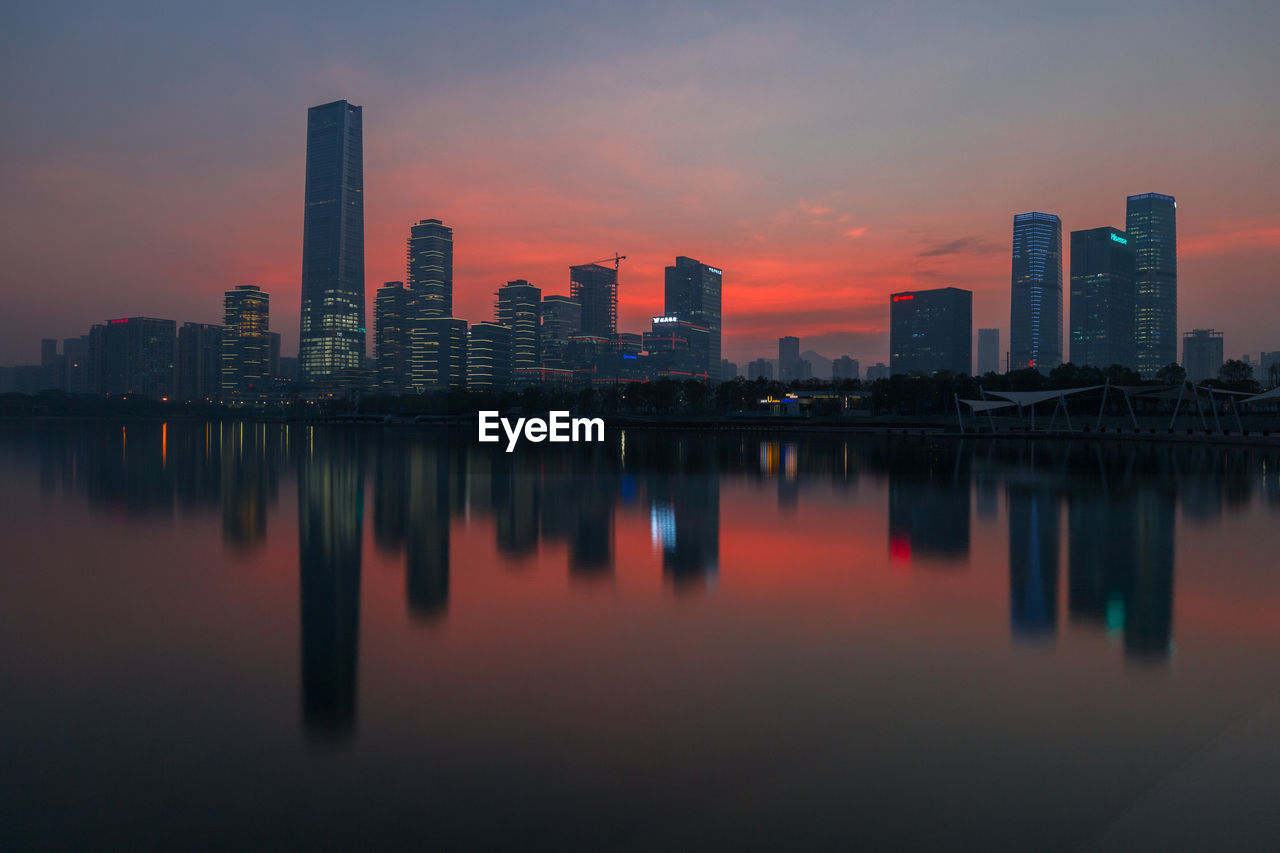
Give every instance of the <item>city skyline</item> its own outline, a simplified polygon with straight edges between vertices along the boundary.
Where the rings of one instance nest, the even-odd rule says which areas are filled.
[[[365,40],[341,63],[302,46],[333,44],[338,26],[303,22],[276,57],[249,63],[266,85],[248,87],[245,70],[218,60],[280,36],[285,19],[264,11],[267,25],[255,31],[234,11],[196,35],[181,16],[158,16],[122,68],[116,43],[96,36],[112,22],[89,14],[67,21],[32,9],[22,13],[49,32],[42,55],[13,38],[5,61],[24,85],[17,99],[25,121],[0,146],[11,187],[2,214],[11,282],[40,281],[64,295],[55,301],[16,286],[0,329],[0,363],[34,362],[40,337],[71,337],[102,318],[129,314],[217,322],[219,294],[238,284],[253,283],[274,294],[286,354],[297,349],[301,164],[299,109],[345,96],[366,109],[366,313],[379,282],[403,279],[404,230],[424,217],[438,217],[458,230],[455,315],[486,320],[494,288],[520,277],[552,293],[566,292],[564,267],[616,251],[629,256],[621,271],[619,328],[640,332],[663,307],[663,269],[677,254],[707,259],[728,273],[723,356],[741,364],[770,352],[780,334],[794,334],[830,356],[848,352],[866,363],[888,359],[887,293],[948,285],[974,290],[974,326],[1001,328],[1007,341],[1007,220],[1017,210],[1053,210],[1068,231],[1123,221],[1125,197],[1156,190],[1179,198],[1179,335],[1195,326],[1224,329],[1231,353],[1268,350],[1280,296],[1268,283],[1280,248],[1279,178],[1265,170],[1280,117],[1261,86],[1274,64],[1258,10],[1238,16],[1170,5],[1161,8],[1163,45],[1142,48],[1143,9],[975,16],[941,8],[921,27],[898,11],[733,15],[729,9],[666,10],[649,23],[628,12],[550,15],[563,32],[513,9],[496,25],[472,26],[491,9],[443,10],[432,21],[455,38],[438,57],[389,59]],[[1012,47],[998,62],[975,66],[957,31]],[[529,30],[546,37],[520,56],[473,50],[478,31],[499,44],[525,42]],[[619,16],[634,30],[621,42],[564,55],[587,34],[618,31]],[[173,49],[164,37],[181,34],[198,59],[164,79]],[[134,93],[101,122],[98,87],[127,85]],[[1010,34],[1051,25],[1063,38],[1022,48]],[[65,123],[71,114],[99,125],[89,143]],[[1094,47],[1083,57],[1067,48],[1073,34],[1089,31]],[[443,76],[427,98],[414,81],[429,69]],[[392,41],[411,38],[427,21],[410,15]],[[667,129],[672,109],[706,118]],[[840,81],[842,108],[832,111],[828,79]],[[1084,132],[1100,114],[1111,118],[1108,133]],[[1011,69],[1032,65],[1027,84],[1012,83]],[[1139,88],[1091,84],[1136,78]],[[848,94],[846,80],[877,80]]]

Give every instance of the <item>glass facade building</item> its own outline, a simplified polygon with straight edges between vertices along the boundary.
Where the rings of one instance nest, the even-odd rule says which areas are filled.
[[[362,108],[342,100],[309,109],[308,115],[302,275],[302,293],[299,368],[303,381],[334,380],[343,372],[362,368],[365,354],[364,233],[363,220]]]
[[[512,370],[531,370],[540,366],[540,343],[541,289],[524,280],[514,280],[500,288],[496,295],[496,313],[498,322],[511,330]]]
[[[665,315],[678,317],[682,321],[708,329],[707,363],[702,370],[714,382],[734,378],[721,376],[722,282],[722,270],[702,263],[692,258],[677,256],[674,266],[665,267]]]
[[[938,289],[902,292],[891,295],[890,338],[891,361],[890,368],[892,374],[922,373],[928,375],[941,371],[967,375],[972,373],[972,291],[949,287]]]
[[[1033,368],[1044,374],[1061,363],[1063,351],[1063,281],[1061,220],[1057,215],[1039,212],[1016,214],[1014,219],[1012,251],[1010,351],[1010,370]]]
[[[1153,378],[1160,369],[1177,361],[1177,281],[1176,202],[1173,196],[1154,193],[1146,193],[1127,197],[1126,232],[1135,253],[1136,305],[1134,330],[1137,353],[1137,368],[1144,378]]]
[[[581,334],[614,339],[617,332],[617,296],[618,278],[616,269],[594,264],[570,266],[570,296],[581,305]]]
[[[1071,334],[1070,360],[1076,365],[1106,368],[1116,364],[1131,368],[1137,367],[1137,353],[1134,342],[1135,271],[1133,247],[1125,232],[1109,227],[1070,232],[1071,278],[1070,324]]]
[[[255,398],[263,391],[262,384],[269,374],[271,342],[269,327],[269,295],[255,285],[240,285],[224,294],[224,323],[222,337],[222,374],[221,389],[223,402],[235,402]]]
[[[385,282],[378,290],[375,297],[375,364],[378,390],[386,393],[399,394],[408,391],[410,330],[409,317],[410,298],[409,293],[402,281]]]

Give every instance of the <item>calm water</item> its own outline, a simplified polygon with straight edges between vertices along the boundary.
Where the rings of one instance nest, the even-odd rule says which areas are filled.
[[[1267,450],[894,438],[772,440],[627,431],[598,446],[522,445],[510,456],[463,433],[228,423],[0,425],[3,563],[0,567],[0,847],[548,849],[1071,849],[1275,848],[1280,822],[1272,806],[1280,776],[1280,453]]]

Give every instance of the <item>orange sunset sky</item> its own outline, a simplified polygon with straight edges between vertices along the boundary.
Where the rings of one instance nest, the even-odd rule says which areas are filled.
[[[493,291],[508,279],[527,278],[551,294],[568,292],[567,266],[621,253],[620,329],[641,332],[662,308],[662,267],[683,253],[724,269],[724,356],[739,362],[777,354],[777,336],[800,335],[803,350],[887,362],[890,291],[952,285],[974,290],[974,327],[999,327],[1008,346],[1011,217],[1027,209],[1058,213],[1069,230],[1123,224],[1127,193],[1170,193],[1179,199],[1180,330],[1209,326],[1225,332],[1227,356],[1280,349],[1280,65],[1275,48],[1280,8],[1253,3],[755,4],[310,4],[291,9],[244,3],[192,11],[161,5],[82,4],[14,9],[0,39],[9,118],[0,141],[0,234],[5,310],[0,313],[0,364],[38,362],[40,337],[70,337],[107,318],[140,315],[220,323],[222,292],[239,283],[259,284],[272,296],[272,323],[288,356],[297,350],[306,109],[342,97],[364,107],[367,301],[381,281],[403,278],[408,225],[420,218],[441,217],[455,233],[455,313],[473,322],[492,318]]]

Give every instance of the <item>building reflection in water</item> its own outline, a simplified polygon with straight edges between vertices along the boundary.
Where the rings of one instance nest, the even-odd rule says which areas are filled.
[[[310,734],[326,738],[342,738],[354,733],[355,722],[361,576],[362,476],[358,433],[343,430],[329,431],[307,426],[301,443],[298,473],[299,523],[299,567],[301,610],[302,704],[304,729]]]
[[[1103,489],[1084,489],[1073,491],[1068,500],[1069,536],[1069,611],[1072,621],[1097,624],[1111,634],[1122,636],[1126,655],[1134,659],[1167,660],[1171,649],[1173,592],[1175,502],[1173,493],[1156,488],[1145,487],[1119,494]]]
[[[678,587],[713,584],[717,577],[719,561],[719,543],[720,483],[717,473],[698,473],[662,475],[650,478],[647,491],[650,499],[650,524],[653,543],[661,552],[664,575]]]
[[[269,452],[266,423],[235,422],[217,425],[221,449],[221,498],[224,542],[238,549],[249,550],[262,545],[266,538],[268,506],[276,499],[276,454]]]
[[[902,442],[889,447],[888,530],[890,555],[894,562],[910,562],[913,557],[924,557],[943,562],[967,563],[970,550],[971,491],[968,458],[963,444],[921,445]]]
[[[1059,560],[1059,496],[1052,485],[1014,481],[1008,484],[1006,498],[1009,529],[1010,612],[1012,631],[1015,637],[1029,639],[1052,638],[1056,631]]]
[[[406,553],[406,598],[409,612],[415,619],[432,620],[444,614],[448,608],[450,581],[450,460],[448,445],[443,444],[425,445],[419,441],[409,447],[405,468],[408,478],[408,543]]]

